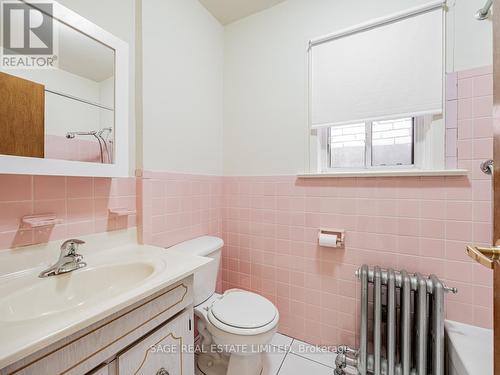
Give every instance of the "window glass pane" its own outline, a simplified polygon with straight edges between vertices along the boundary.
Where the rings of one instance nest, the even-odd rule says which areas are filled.
[[[355,124],[331,127],[330,132],[330,138],[329,142],[330,152],[330,168],[365,168],[365,151],[366,129],[364,122],[359,124]]]
[[[373,122],[372,127],[372,166],[384,166],[407,165],[413,164],[413,118],[399,119]]]

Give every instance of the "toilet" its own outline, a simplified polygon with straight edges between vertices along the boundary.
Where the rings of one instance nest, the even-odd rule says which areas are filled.
[[[205,236],[178,244],[168,250],[212,258],[213,261],[195,272],[193,289],[194,299],[194,312],[198,319],[197,327],[201,340],[202,353],[197,356],[196,370],[198,375],[260,375],[263,368],[262,353],[270,342],[278,327],[279,314],[277,309],[272,302],[257,294],[250,292],[236,289],[228,290],[222,295],[215,293],[222,248],[224,244],[222,239],[215,237]]]

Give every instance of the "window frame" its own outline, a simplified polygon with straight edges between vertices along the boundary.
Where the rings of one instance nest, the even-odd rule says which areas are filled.
[[[444,168],[444,122],[442,116],[428,115],[422,116],[412,116],[413,120],[413,131],[412,154],[413,164],[401,165],[379,166],[372,166],[371,161],[372,149],[370,140],[370,148],[366,140],[365,153],[365,168],[355,167],[351,168],[347,167],[338,168],[332,167],[330,163],[331,157],[329,143],[331,127],[317,129],[317,172],[323,174],[334,174],[338,172],[390,171],[420,169],[432,170],[437,169]],[[371,138],[371,124],[376,121],[390,120],[392,118],[387,118],[364,122],[367,128],[366,139]]]

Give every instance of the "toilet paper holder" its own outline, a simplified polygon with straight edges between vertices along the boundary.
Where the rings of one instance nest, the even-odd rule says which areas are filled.
[[[318,237],[318,242],[322,235],[331,236],[337,236],[336,245],[337,248],[343,248],[345,245],[345,230],[341,229],[332,229],[322,228],[319,230]]]

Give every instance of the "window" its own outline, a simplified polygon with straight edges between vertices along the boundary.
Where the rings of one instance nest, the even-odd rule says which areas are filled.
[[[405,118],[401,119],[384,121],[377,121],[372,123],[371,136],[371,166],[389,166],[412,165],[414,160],[413,149],[414,118]]]
[[[366,143],[366,127],[365,123],[360,123],[358,124],[340,126],[329,128],[329,141],[328,143],[330,168],[360,168],[365,167]]]
[[[367,169],[406,169],[439,170],[445,167],[445,126],[443,118],[443,95],[445,43],[443,3],[437,3],[395,14],[333,33],[310,41],[308,50],[309,66],[309,92],[310,158],[309,167],[312,172],[333,174],[340,169],[360,170],[364,175]]]
[[[338,168],[362,168],[408,166],[412,166],[414,162],[414,130],[415,118],[402,118],[396,119],[336,126],[326,129],[327,139],[326,145],[328,157],[327,168],[333,169]]]

